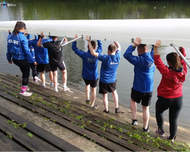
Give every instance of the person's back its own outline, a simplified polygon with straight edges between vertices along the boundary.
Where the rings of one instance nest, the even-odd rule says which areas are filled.
[[[29,61],[27,62],[34,63],[34,60],[31,55],[29,49],[28,45],[28,41],[24,35],[23,32],[19,32],[16,36],[14,33],[9,36],[7,41],[8,43],[8,48],[7,57],[10,58],[10,54],[12,54],[12,57],[15,59],[21,60],[26,59]],[[22,42],[22,46],[21,44]]]
[[[102,60],[101,68],[100,77],[100,81],[104,83],[111,83],[116,81],[116,79],[117,69],[120,62],[121,54],[120,50],[117,50],[115,54],[116,55],[99,55],[98,58],[101,62]]]
[[[52,41],[50,42],[43,42],[43,47],[48,49],[49,58],[49,62],[52,63],[56,63],[54,64],[62,62],[62,50],[60,45],[59,47],[60,41]]]
[[[181,60],[181,64],[184,65],[176,70],[175,70],[170,67],[165,66],[160,57],[161,56],[156,55],[154,56],[155,60],[155,64],[157,68],[160,72],[162,74],[162,78],[160,83],[157,89],[158,93],[158,97],[159,96],[166,98],[175,98],[179,97],[183,95],[182,90],[182,86],[186,76],[187,72],[187,67],[185,62],[182,58]],[[183,55],[186,56],[185,50]],[[171,55],[175,53],[170,53]]]
[[[35,60],[36,60],[38,64],[45,64],[49,63],[49,59],[48,50],[47,48],[39,47],[37,45],[38,39],[34,39],[34,40],[29,41],[29,45],[32,45],[34,47],[35,53]],[[53,41],[50,39],[42,39],[42,43]]]
[[[92,55],[91,54],[89,50],[86,52],[80,50],[76,47],[76,43],[78,42],[73,42],[72,47],[73,51],[80,57],[82,58],[83,62],[82,77],[89,80],[96,80],[98,77],[98,59]],[[96,51],[97,53],[101,53],[102,51],[102,45],[101,41],[98,40],[98,47]]]
[[[124,54],[124,58],[128,60],[130,63],[134,65],[134,72],[133,89],[135,89],[137,91],[144,93],[150,92],[153,91],[153,83],[154,85],[153,76],[155,71],[155,67],[154,63],[153,54],[152,55],[153,50],[152,49],[151,53],[147,52],[141,54],[137,56],[133,56],[132,53],[135,49],[132,45],[128,47],[128,48]]]

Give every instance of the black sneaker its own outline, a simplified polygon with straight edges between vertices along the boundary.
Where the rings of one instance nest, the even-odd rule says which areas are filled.
[[[102,112],[109,113],[109,109],[108,111],[105,110]]]
[[[115,113],[120,113],[120,109],[118,108],[116,108],[115,111]]]
[[[90,104],[90,100],[86,100],[86,104]]]
[[[149,127],[148,125],[147,129],[143,128],[143,131],[148,133],[150,130],[149,131]]]
[[[135,120],[132,119],[132,123],[133,126],[137,126],[138,124],[137,119],[133,119]]]

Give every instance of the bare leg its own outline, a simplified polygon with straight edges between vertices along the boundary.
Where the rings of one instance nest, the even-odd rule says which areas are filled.
[[[52,83],[53,81],[53,72],[51,70],[49,73],[49,77],[51,81]]]
[[[130,109],[131,107],[132,117],[133,120],[136,119],[137,105],[137,103],[133,100],[131,98]]]
[[[90,92],[90,85],[86,85],[85,88],[86,100],[89,100]]]
[[[60,71],[62,72],[63,86],[64,87],[68,86],[67,85],[67,70],[65,69],[64,71]]]
[[[150,116],[149,111],[149,106],[142,106],[143,112],[143,127],[146,129],[148,127],[149,119],[149,114]]]
[[[113,99],[115,104],[115,108],[118,108],[118,103],[119,99],[118,98],[118,94],[116,90],[112,92]]]
[[[106,111],[108,111],[108,94],[106,93],[107,94],[103,94],[103,100],[104,106]]]
[[[53,78],[54,88],[57,88],[57,70],[53,72]]]
[[[90,98],[91,103],[91,107],[93,107],[95,103],[96,97],[96,88],[98,87],[91,87],[91,100]]]
[[[45,84],[45,71],[44,71],[40,73],[40,77],[42,81],[42,84]]]

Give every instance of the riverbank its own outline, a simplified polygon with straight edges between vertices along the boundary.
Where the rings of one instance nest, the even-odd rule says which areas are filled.
[[[0,106],[5,108],[31,122],[66,142],[79,148],[84,151],[104,151],[111,150],[115,151],[122,150],[137,150],[135,151],[144,150],[171,150],[175,150],[162,142],[165,141],[165,137],[158,139],[156,134],[154,132],[156,128],[156,122],[154,117],[150,117],[150,133],[146,134],[142,134],[142,113],[139,112],[137,117],[139,124],[136,128],[130,125],[131,121],[131,111],[126,107],[120,105],[120,110],[123,112],[119,114],[115,114],[114,103],[109,102],[109,108],[110,114],[103,113],[104,107],[101,99],[97,97],[96,104],[100,105],[97,110],[90,108],[90,105],[86,105],[85,100],[85,94],[73,87],[71,87],[71,92],[64,92],[60,86],[59,93],[55,92],[51,87],[44,88],[39,85],[41,84],[30,81],[29,86],[34,95],[30,98],[26,98],[19,95],[20,84],[21,78],[15,76],[0,74],[1,94],[0,100],[1,98]],[[189,143],[190,138],[186,135],[190,133],[188,129],[179,126],[177,136],[176,142]],[[166,121],[165,125],[166,137],[168,134],[168,124]],[[16,103],[17,100],[12,99],[11,94],[15,99],[19,99],[18,103]],[[160,146],[153,145],[159,143]],[[156,139],[156,143],[152,141]],[[69,126],[66,126],[67,122]]]

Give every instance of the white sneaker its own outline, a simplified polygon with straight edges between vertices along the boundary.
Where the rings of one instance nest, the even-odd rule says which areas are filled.
[[[40,86],[47,87],[45,86],[47,85],[43,84]]]
[[[55,91],[58,92],[58,90],[59,89],[55,88]]]
[[[66,87],[63,87],[65,92],[68,91],[70,91],[70,87],[69,89],[66,85]]]
[[[35,83],[36,82],[41,81],[41,79],[39,79],[36,75],[34,78]]]
[[[51,87],[54,87],[54,85],[52,81],[50,84]]]
[[[33,93],[28,92],[24,91],[23,94],[21,91],[20,94],[27,97],[28,97],[32,95]]]

